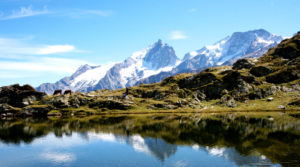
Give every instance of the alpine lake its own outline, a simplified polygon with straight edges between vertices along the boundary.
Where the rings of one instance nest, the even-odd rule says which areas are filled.
[[[229,113],[169,113],[161,114],[157,113],[145,114],[121,114],[90,116],[54,117],[38,118],[8,118],[0,120],[0,167],[13,167],[17,166],[28,167],[70,166],[81,167],[132,167],[137,166],[148,167],[157,167],[161,166],[174,167],[219,166],[300,166],[300,112],[233,112]]]

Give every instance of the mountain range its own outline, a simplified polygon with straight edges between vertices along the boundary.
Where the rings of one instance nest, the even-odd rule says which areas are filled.
[[[64,90],[69,89],[76,91],[86,92],[101,89],[116,89],[133,86],[143,83],[151,83],[158,82],[169,76],[175,75],[175,74],[188,72],[192,73],[199,72],[205,68],[223,65],[232,65],[237,59],[247,57],[251,58],[260,57],[271,48],[276,46],[284,39],[280,36],[272,34],[263,29],[259,29],[245,32],[236,32],[229,36],[228,36],[212,45],[206,46],[198,50],[187,53],[182,60],[177,57],[173,48],[159,40],[157,42],[142,50],[134,53],[127,59],[120,63],[97,66],[83,65],[77,69],[75,73],[70,76],[63,78],[55,83],[43,83],[36,89],[47,94],[52,94],[54,90],[60,89]]]

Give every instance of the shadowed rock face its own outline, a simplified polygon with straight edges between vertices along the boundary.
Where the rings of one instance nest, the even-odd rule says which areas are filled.
[[[41,100],[44,95],[45,97],[45,93],[39,92],[29,85],[27,85],[21,86],[17,84],[15,85],[8,86],[2,87],[0,89],[0,103],[4,104],[8,104],[15,107],[24,107],[24,106],[32,104],[33,102],[37,100]]]
[[[270,68],[263,66],[257,66],[252,68],[251,67],[250,73],[257,77],[265,76],[273,72],[272,71]]]

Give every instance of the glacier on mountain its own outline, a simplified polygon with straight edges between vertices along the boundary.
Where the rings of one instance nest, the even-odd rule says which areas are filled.
[[[86,65],[82,66],[70,77],[66,77],[55,83],[54,84],[48,83],[40,85],[37,89],[46,93],[51,94],[54,90],[59,89],[64,89],[62,90],[70,89],[74,91],[80,91],[84,92],[93,90],[98,89],[114,89],[127,87],[132,86],[138,81],[140,80],[159,73],[164,71],[168,71],[172,70],[172,68],[180,63],[180,59],[176,55],[174,49],[170,46],[161,42],[159,39],[157,42],[145,49],[136,52],[132,54],[133,55],[120,63],[104,65],[102,66],[92,66]]]
[[[198,50],[189,52],[186,54],[182,60],[177,57],[173,48],[160,40],[146,48],[140,51],[135,52],[128,58],[122,62],[118,63],[99,66],[82,65],[71,77],[66,77],[54,83],[47,83],[40,85],[37,89],[40,91],[50,94],[57,89],[70,89],[74,91],[80,91],[85,92],[100,89],[115,89],[133,86],[142,83],[149,83],[158,82],[167,77],[175,74],[187,72],[198,72],[208,67],[223,65],[230,65],[239,58],[248,57],[257,57],[261,56],[271,48],[276,46],[283,38],[280,36],[272,34],[263,29],[259,29],[245,32],[236,32],[229,36],[228,36],[212,45],[205,46]]]

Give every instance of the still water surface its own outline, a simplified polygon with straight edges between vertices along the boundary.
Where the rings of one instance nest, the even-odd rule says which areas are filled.
[[[87,166],[118,166],[123,167],[144,166],[158,166],[177,167],[200,166],[295,166],[299,165],[299,132],[299,119],[288,115],[276,117],[254,118],[229,114],[218,116],[156,115],[122,116],[106,116],[75,118],[16,119],[0,121],[0,166],[7,167],[20,166],[24,167],[63,166],[76,166],[80,167]]]

